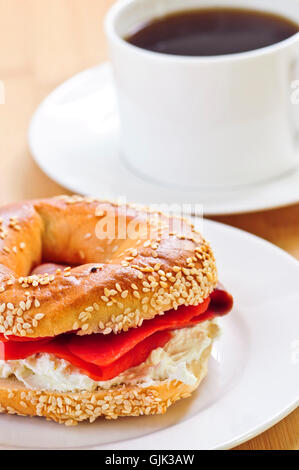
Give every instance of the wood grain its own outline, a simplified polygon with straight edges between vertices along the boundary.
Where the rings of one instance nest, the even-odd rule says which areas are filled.
[[[106,46],[102,25],[104,15],[113,0],[0,0],[0,79],[4,83],[6,95],[6,103],[0,106],[0,204],[27,198],[56,195],[67,191],[45,176],[33,161],[28,150],[27,139],[28,124],[33,111],[43,98],[60,83],[79,71],[103,61],[106,57]],[[252,232],[276,244],[299,259],[299,205],[265,212],[214,218],[220,221]],[[299,449],[299,412],[298,410],[264,433],[238,447],[238,449]]]

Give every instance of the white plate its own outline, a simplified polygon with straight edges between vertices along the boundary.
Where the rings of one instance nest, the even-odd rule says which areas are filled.
[[[205,215],[247,212],[271,208],[299,202],[299,170],[267,183],[228,190],[203,189],[199,191],[187,191],[182,189],[164,186],[146,179],[127,166],[119,152],[118,139],[118,118],[110,65],[106,63],[81,73],[66,82],[47,97],[34,114],[29,131],[29,142],[32,154],[38,164],[46,174],[63,186],[77,193],[113,199],[125,196],[129,200],[141,203],[176,203],[203,204]]]
[[[190,399],[181,400],[162,416],[146,416],[135,418],[121,418],[115,421],[98,420],[92,424],[84,424],[71,428],[38,418],[30,418],[7,415],[0,415],[0,443],[1,447],[68,448],[90,447],[112,449],[220,449],[232,447],[263,431],[284,417],[298,405],[299,389],[299,319],[298,311],[299,299],[299,263],[289,255],[265,241],[239,230],[214,222],[204,221],[204,235],[211,241],[216,253],[220,279],[234,295],[235,303],[233,311],[221,320],[223,331],[221,336],[214,344],[207,377]]]

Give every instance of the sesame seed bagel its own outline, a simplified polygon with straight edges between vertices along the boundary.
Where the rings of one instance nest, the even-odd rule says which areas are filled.
[[[153,385],[145,387],[138,385],[131,386],[125,385],[112,388],[108,390],[99,389],[94,392],[63,393],[29,389],[25,387],[23,383],[14,378],[0,379],[0,413],[16,414],[26,416],[42,416],[60,423],[68,425],[74,425],[86,420],[92,422],[101,416],[107,419],[115,419],[122,416],[134,416],[156,414],[162,414],[166,412],[167,408],[180,399],[189,397],[207,374],[209,357],[212,345],[210,345],[203,352],[199,360],[193,360],[189,367],[197,380],[195,384],[190,385],[177,381],[156,381]]]
[[[0,209],[0,332],[6,336],[39,337],[55,336],[72,330],[80,334],[120,332],[141,325],[142,321],[181,305],[197,305],[210,295],[217,283],[217,274],[214,257],[209,245],[187,220],[168,216],[144,208],[76,196],[61,196],[56,198],[30,201],[11,205]]]

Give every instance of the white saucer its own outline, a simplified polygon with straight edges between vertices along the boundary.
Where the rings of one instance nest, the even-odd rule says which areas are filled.
[[[299,405],[299,321],[298,311],[299,299],[299,263],[284,251],[259,238],[228,226],[205,220],[203,227],[204,235],[210,240],[215,250],[221,280],[233,294],[235,301],[233,311],[221,320],[222,334],[214,343],[208,376],[191,398],[180,401],[168,409],[166,415],[133,417],[109,421],[99,419],[92,424],[82,424],[71,428],[38,418],[32,418],[9,415],[0,415],[0,448],[65,448],[138,449],[216,449],[229,448],[255,436],[277,422]]]
[[[267,183],[230,190],[203,189],[199,191],[188,191],[177,188],[166,187],[145,179],[126,166],[118,150],[118,120],[115,96],[110,65],[105,63],[77,75],[63,84],[47,97],[34,114],[29,131],[29,144],[35,160],[45,173],[58,183],[76,193],[114,199],[125,196],[127,200],[142,203],[164,204],[175,203],[203,204],[204,213],[208,215],[246,212],[272,208],[299,202],[299,170]]]

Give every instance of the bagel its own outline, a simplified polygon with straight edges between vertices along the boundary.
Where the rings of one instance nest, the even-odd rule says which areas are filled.
[[[137,206],[76,196],[60,196],[54,198],[28,201],[10,205],[0,209],[0,332],[4,349],[16,344],[42,344],[55,338],[96,336],[97,341],[107,335],[109,340],[141,328],[143,323],[149,325],[158,318],[173,316],[175,311],[181,312],[183,307],[200,306],[209,300],[217,285],[217,271],[214,256],[210,246],[188,220],[156,212]],[[4,359],[0,363],[0,411],[29,415],[39,415],[69,424],[74,424],[87,418],[91,421],[102,415],[112,417],[164,412],[171,403],[190,394],[205,376],[211,345],[217,330],[213,314],[202,325],[198,339],[207,345],[186,364],[196,379],[192,385],[164,376],[152,381],[151,385],[123,383],[113,385],[108,389],[100,385],[96,390],[88,391],[83,389],[62,391],[25,386],[17,372],[7,372],[13,361]],[[175,333],[171,334],[156,351],[165,349],[174,341]],[[196,330],[197,326],[190,325],[182,330],[184,335]],[[113,413],[105,401],[115,404]],[[117,405],[114,397],[124,397]],[[39,357],[44,354],[36,352],[32,357]],[[225,307],[225,313],[231,309],[231,304]],[[64,361],[64,356],[58,356],[58,361]],[[21,359],[17,366],[24,366]],[[50,353],[49,360],[54,360]]]

